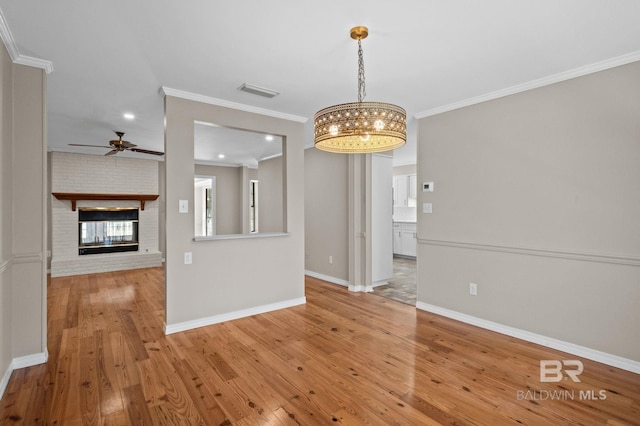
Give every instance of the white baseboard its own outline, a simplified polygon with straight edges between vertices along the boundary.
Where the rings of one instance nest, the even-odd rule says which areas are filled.
[[[12,374],[15,369],[19,369],[41,364],[46,363],[48,359],[48,351],[44,352],[25,356],[16,358],[12,360],[0,381],[0,399],[1,399],[7,386],[9,381]]]
[[[12,362],[14,369],[24,368],[46,363],[48,359],[48,351],[44,352],[25,356],[22,357],[14,358]]]
[[[224,322],[242,318],[254,315],[305,304],[307,298],[301,297],[302,298],[293,299],[275,303],[259,306],[241,310],[185,322],[170,325],[164,324],[164,330],[166,335]]]
[[[349,291],[354,292],[373,292],[373,286],[357,285],[349,285],[348,288]]]
[[[7,386],[12,373],[14,369],[12,363],[10,363],[5,373],[0,381],[0,399],[1,399]]]
[[[635,373],[640,375],[640,362],[575,344],[501,324],[433,305],[421,302],[416,302],[416,308],[486,329],[517,338],[547,347],[565,352],[588,359]]]
[[[376,286],[385,284],[388,282],[382,282],[374,283],[374,285],[365,286],[363,285],[351,285],[348,281],[311,271],[305,269],[305,275],[306,275],[332,283],[347,287],[349,291],[354,292],[373,292],[373,288]]]
[[[305,270],[305,275],[306,275],[325,281],[340,285],[345,287],[349,287],[350,285],[348,281],[330,276],[311,271],[307,270]]]
[[[389,281],[387,280],[379,280],[381,281],[373,282],[372,284],[372,288],[378,287],[379,286],[388,285],[389,283]]]

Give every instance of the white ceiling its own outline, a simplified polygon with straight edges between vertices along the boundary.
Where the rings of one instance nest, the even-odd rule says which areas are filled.
[[[572,75],[573,70],[589,70],[591,64],[617,64],[640,59],[640,0],[436,0],[366,1],[326,0],[318,4],[293,0],[264,1],[160,0],[98,1],[0,0],[0,8],[20,55],[52,61],[54,70],[47,79],[48,149],[103,154],[98,148],[72,149],[67,143],[102,144],[113,138],[113,130],[121,130],[140,148],[163,151],[163,101],[158,89],[164,87],[307,118],[305,146],[312,145],[313,114],[318,110],[333,104],[357,100],[357,44],[348,36],[351,26],[368,25],[371,34],[363,43],[368,101],[392,102],[405,108],[410,118],[408,144],[395,152],[395,164],[411,163],[416,150],[415,117],[473,98],[479,98],[534,81],[552,81],[557,75]],[[244,82],[281,92],[276,98],[267,99],[236,90]],[[124,112],[133,112],[137,118],[131,122],[122,118]],[[139,158],[144,154],[125,153]]]

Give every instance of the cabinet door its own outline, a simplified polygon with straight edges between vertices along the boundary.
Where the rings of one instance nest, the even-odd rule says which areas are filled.
[[[411,199],[415,200],[417,197],[417,180],[416,175],[409,175],[408,184],[409,188],[408,189],[408,198]]]
[[[396,254],[402,254],[402,241],[401,230],[399,226],[394,226],[393,233],[393,253]]]
[[[402,231],[401,234],[402,254],[408,256],[416,256],[417,250],[417,244],[416,233],[412,231]]]
[[[408,176],[404,175],[400,175],[398,176],[394,176],[393,180],[394,184],[394,206],[399,206],[403,207],[408,205]]]

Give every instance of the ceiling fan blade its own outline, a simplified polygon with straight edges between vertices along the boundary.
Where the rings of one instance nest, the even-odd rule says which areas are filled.
[[[162,152],[155,151],[137,148],[126,148],[132,151],[137,152],[154,155],[158,155],[160,156],[165,154]]]
[[[132,148],[137,146],[137,145],[132,143],[128,141],[121,141],[121,145],[127,148]]]
[[[115,149],[113,150],[112,150],[106,153],[105,156],[108,156],[116,154],[119,151]]]
[[[92,147],[109,148],[111,148],[111,146],[100,146],[96,145],[78,144],[67,144],[70,146],[77,146]]]

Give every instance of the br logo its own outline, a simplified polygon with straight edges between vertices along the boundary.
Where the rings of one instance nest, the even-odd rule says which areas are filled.
[[[578,377],[583,371],[584,367],[582,362],[578,360],[540,360],[540,382],[561,382],[565,376],[570,377],[573,382],[581,382]]]

